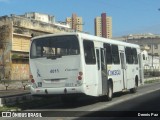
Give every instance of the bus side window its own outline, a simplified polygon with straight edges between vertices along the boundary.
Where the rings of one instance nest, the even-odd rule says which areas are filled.
[[[132,48],[133,61],[134,64],[138,64],[138,63],[137,50],[134,48]]]
[[[109,44],[104,43],[104,47],[106,51],[106,56],[105,54],[106,58],[106,63],[108,64],[112,64],[112,56],[111,49],[111,45]]]
[[[84,49],[84,53],[85,59],[86,64],[96,64],[95,54],[94,45],[93,41],[85,40],[83,42]]]
[[[112,60],[114,64],[120,64],[119,53],[118,46],[116,45],[112,45]]]
[[[131,47],[126,47],[125,50],[126,58],[126,62],[129,64],[133,64],[133,58],[132,51]]]

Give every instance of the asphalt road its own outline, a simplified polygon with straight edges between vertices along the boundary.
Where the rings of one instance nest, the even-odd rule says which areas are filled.
[[[61,102],[54,103],[48,106],[46,106],[42,108],[32,109],[23,111],[24,113],[27,112],[37,113],[37,112],[41,113],[43,117],[51,117],[49,118],[29,118],[30,120],[39,120],[43,119],[54,120],[52,119],[60,120],[64,120],[77,119],[75,120],[84,119],[93,119],[91,120],[98,119],[103,119],[101,120],[108,119],[117,120],[121,119],[118,117],[123,117],[123,119],[136,120],[138,119],[143,120],[159,120],[160,118],[160,82],[157,83],[154,83],[146,85],[139,87],[137,93],[133,94],[132,94],[128,92],[122,93],[118,93],[114,94],[114,97],[112,101],[106,102],[102,102],[98,99],[100,98],[90,97],[84,97],[79,99],[77,103],[73,103],[65,104]],[[23,119],[21,118],[10,118],[13,120],[18,120]],[[24,119],[22,120],[27,120],[28,118],[22,118]],[[151,118],[151,114],[156,116],[152,116]],[[50,118],[53,117],[55,118]],[[7,120],[9,119],[8,117]]]
[[[94,119],[102,119],[107,118],[113,120],[119,120],[120,118],[120,117],[124,119],[134,120],[136,119],[143,120],[160,120],[160,90],[158,90],[151,93],[146,94],[136,98],[125,101],[119,104],[114,105],[110,107],[103,109],[102,110],[93,112],[89,114],[82,116],[86,118],[89,117],[94,117]],[[79,118],[75,119],[78,120],[79,120]]]

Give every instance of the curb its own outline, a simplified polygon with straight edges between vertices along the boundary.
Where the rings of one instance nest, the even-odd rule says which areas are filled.
[[[0,107],[2,107],[6,105],[13,105],[17,103],[22,103],[27,100],[33,100],[34,99],[33,96],[32,97],[30,93],[24,93],[26,94],[21,94],[15,95],[5,96],[0,98]]]

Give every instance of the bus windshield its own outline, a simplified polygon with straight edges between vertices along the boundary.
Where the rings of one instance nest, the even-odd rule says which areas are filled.
[[[46,57],[46,58],[50,59],[54,59],[59,58],[63,56],[74,55],[79,55],[80,53],[78,38],[74,35],[66,35],[64,36],[54,36],[38,38],[33,40],[30,51],[30,57],[31,59],[36,58]]]

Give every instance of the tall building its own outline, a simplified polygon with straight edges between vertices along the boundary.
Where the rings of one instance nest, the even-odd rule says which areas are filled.
[[[96,17],[95,20],[95,35],[98,36],[108,38],[112,38],[112,18],[107,16],[106,13],[102,13],[101,16],[102,17]]]
[[[73,16],[71,17],[67,17],[66,19],[66,23],[68,23],[71,27],[73,29],[76,31],[83,31],[83,26],[82,17],[78,17],[75,13],[71,15]]]

